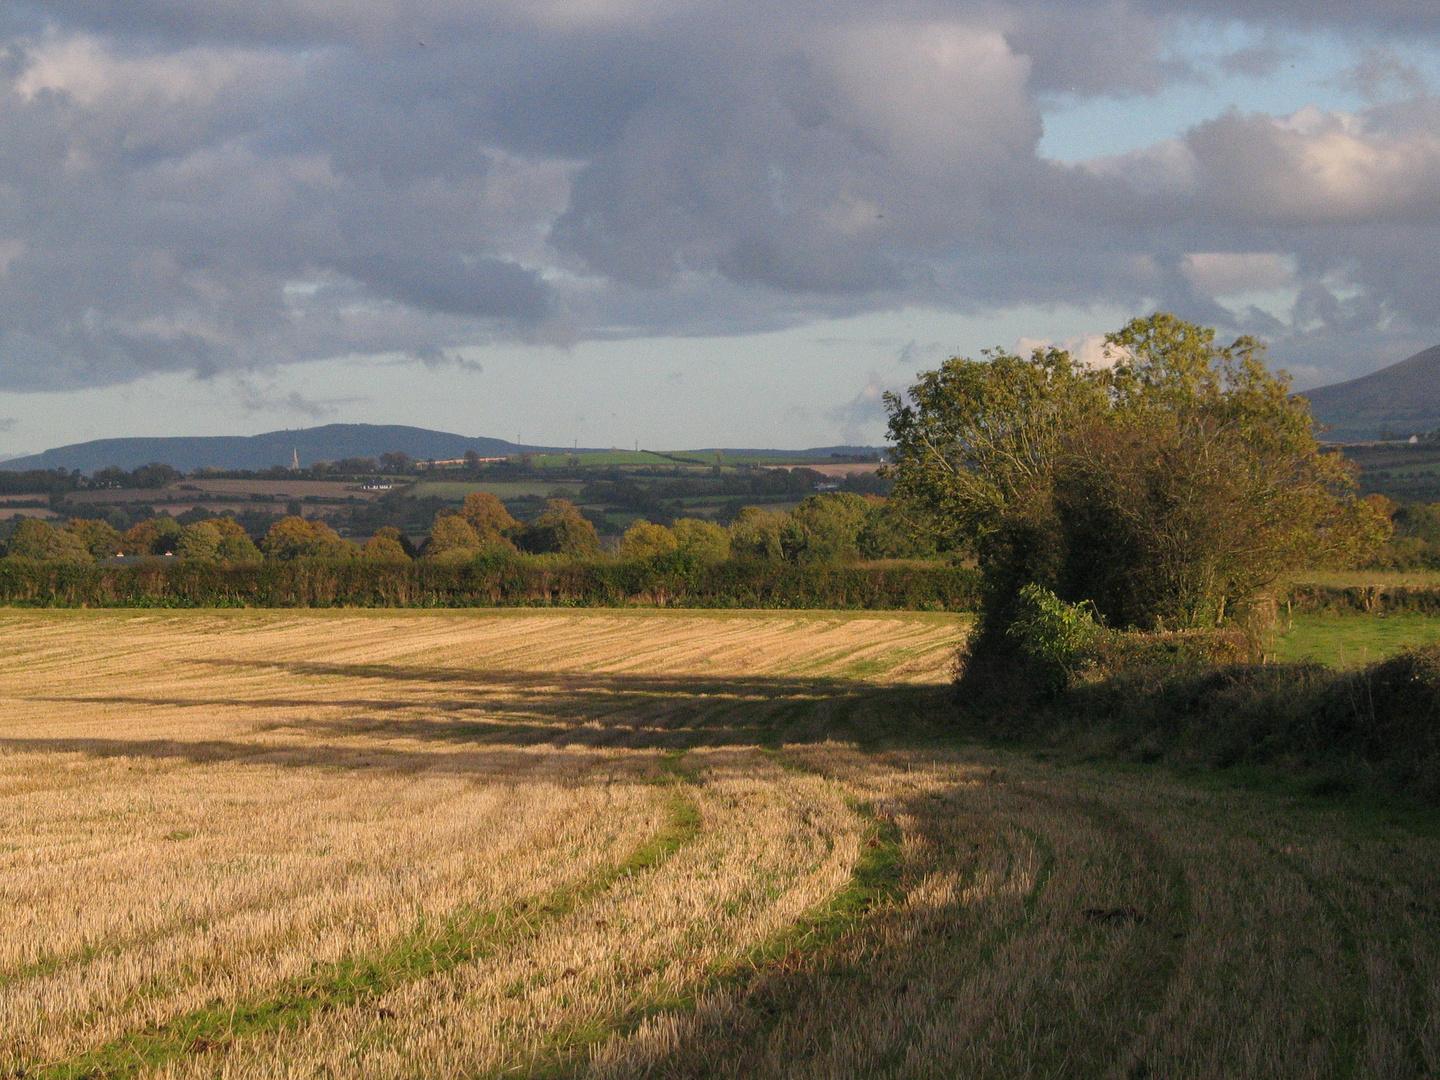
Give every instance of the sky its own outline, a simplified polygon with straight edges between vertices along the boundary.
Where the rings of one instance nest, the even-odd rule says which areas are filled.
[[[0,457],[106,436],[251,433],[331,422],[404,423],[546,445],[795,447],[884,441],[883,395],[951,356],[1058,342],[1088,356],[1103,333],[1156,309],[1270,342],[1270,358],[1303,388],[1359,376],[1440,342],[1440,0],[1064,0],[797,0],[781,5],[744,0],[24,0],[0,7]]]

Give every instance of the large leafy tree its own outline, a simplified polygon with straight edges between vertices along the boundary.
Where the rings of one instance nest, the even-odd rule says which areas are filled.
[[[396,527],[385,526],[378,529],[362,547],[362,557],[375,561],[400,563],[410,561],[410,556],[405,547],[402,535]]]
[[[465,497],[460,513],[475,531],[481,547],[502,549],[514,551],[514,544],[508,539],[520,529],[520,524],[506,509],[502,501],[495,495],[483,492],[472,492]]]
[[[119,533],[108,521],[100,519],[73,519],[65,525],[64,530],[72,535],[94,556],[102,558],[118,554],[122,544]]]
[[[676,539],[678,550],[699,563],[721,563],[729,557],[731,546],[730,535],[723,527],[713,522],[695,518],[681,518],[675,521],[672,530]]]
[[[924,509],[944,544],[972,551],[986,577],[986,631],[1003,629],[1021,588],[1039,583],[1072,603],[1088,599],[1111,625],[1147,628],[1212,625],[1273,581],[1289,566],[1361,556],[1360,548],[1384,535],[1373,508],[1353,498],[1353,476],[1339,455],[1320,452],[1306,402],[1290,394],[1288,378],[1265,367],[1261,345],[1249,337],[1218,347],[1213,331],[1162,313],[1133,321],[1106,339],[1113,367],[1087,368],[1059,349],[1037,351],[1028,358],[997,351],[981,361],[957,358],[924,375],[905,399],[888,396],[898,496]]]
[[[310,558],[323,559],[348,559],[356,554],[356,547],[342,538],[329,526],[323,522],[298,516],[288,516],[275,522],[259,546],[267,558],[280,561],[291,561]]]
[[[678,549],[678,541],[674,532],[667,527],[641,519],[633,523],[626,531],[622,538],[619,548],[619,556],[624,559],[635,560],[651,558],[668,554]]]
[[[594,557],[600,554],[600,544],[595,528],[571,501],[556,498],[547,500],[547,509],[516,540],[522,550],[536,554],[558,553],[575,557]]]
[[[136,524],[121,535],[121,550],[125,555],[140,556],[173,553],[180,527],[176,521],[168,516],[162,515]]]
[[[786,558],[803,562],[835,562],[857,559],[860,554],[860,537],[878,511],[879,501],[848,492],[837,492],[807,496],[790,513],[781,534],[781,547]]]

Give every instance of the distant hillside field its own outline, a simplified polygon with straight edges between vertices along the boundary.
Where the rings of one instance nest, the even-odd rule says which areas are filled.
[[[850,456],[878,456],[884,448],[857,446],[832,446],[803,450],[739,449],[688,451],[675,454],[523,445],[500,439],[469,436],[403,425],[331,424],[312,428],[276,431],[252,436],[192,436],[104,439],[64,446],[0,462],[2,470],[78,469],[87,474],[113,465],[129,470],[157,461],[186,473],[203,468],[262,470],[291,464],[296,457],[303,467],[318,462],[378,456],[400,451],[419,461],[459,459],[470,450],[485,458],[528,453],[539,455],[536,466],[561,465],[578,452],[592,465],[640,464],[713,463],[717,457],[783,461]]]
[[[296,455],[303,466],[318,461],[335,461],[353,457],[375,457],[388,452],[403,452],[418,460],[460,458],[470,449],[484,457],[500,457],[531,449],[504,440],[467,436],[402,425],[334,424],[305,429],[283,430],[251,436],[195,436],[105,439],[59,447],[45,452],[0,463],[0,469],[15,470],[67,468],[88,472],[112,466],[130,469],[160,461],[186,473],[202,467],[257,470],[289,465]]]
[[[1356,442],[1426,433],[1440,429],[1440,346],[1435,346],[1400,362],[1360,378],[1302,392],[1311,404],[1315,419],[1330,428],[1325,437],[1336,442]]]

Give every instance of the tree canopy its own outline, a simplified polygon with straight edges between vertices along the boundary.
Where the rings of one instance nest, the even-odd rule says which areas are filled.
[[[1305,399],[1290,395],[1288,377],[1265,367],[1262,344],[1249,337],[1218,347],[1213,331],[1160,312],[1106,336],[1109,368],[1086,367],[1060,349],[1037,349],[1029,358],[998,350],[980,360],[957,358],[922,376],[905,398],[887,394],[897,498],[923,510],[940,544],[971,551],[987,578],[987,619],[1004,622],[1020,589],[1036,583],[1072,603],[1089,601],[1108,623],[1116,627],[1198,626],[1216,623],[1291,566],[1363,557],[1389,527],[1371,505],[1355,499],[1353,473],[1338,454],[1321,452]]]
[[[283,561],[289,561],[302,558],[348,558],[354,555],[355,549],[324,522],[299,516],[286,516],[273,524],[260,546],[267,557]]]
[[[574,504],[567,499],[553,498],[546,501],[547,509],[519,537],[519,546],[525,551],[536,554],[561,554],[576,557],[588,557],[598,555],[601,551],[598,535],[592,523],[585,518]]]
[[[651,523],[642,519],[633,523],[622,537],[618,552],[621,557],[627,559],[639,559],[652,558],[675,551],[679,547],[675,533],[665,526]]]
[[[26,518],[18,522],[8,544],[8,554],[15,557],[37,560],[87,563],[92,561],[92,557],[82,537],[64,528],[57,529],[43,520]]]

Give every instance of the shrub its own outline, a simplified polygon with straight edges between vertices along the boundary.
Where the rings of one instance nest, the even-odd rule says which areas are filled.
[[[990,647],[978,649],[968,644],[960,654],[957,687],[963,702],[1000,713],[1017,706],[1021,713],[1033,698],[1052,697],[1081,683],[1116,677],[1128,678],[1143,673],[1166,678],[1180,671],[1251,662],[1259,658],[1255,643],[1245,631],[1234,627],[1176,631],[1114,631],[1100,624],[1090,603],[1068,604],[1040,585],[1030,584],[1019,590],[1005,634],[1009,648]]]
[[[0,602],[32,606],[321,606],[398,607],[607,606],[666,604],[695,607],[970,610],[976,598],[976,572],[952,566],[805,566],[781,562],[700,563],[679,551],[657,559],[637,561],[572,560],[557,556],[514,556],[484,551],[457,561],[384,562],[366,558],[335,560],[294,559],[230,565],[189,561],[118,566],[69,566],[12,559],[0,560]]]
[[[1043,587],[1031,583],[1020,591],[1014,616],[1006,632],[1017,644],[1020,652],[1044,690],[1052,692],[1066,687],[1082,672],[1094,666],[1106,631],[1095,621],[1093,605],[1086,602],[1076,605],[1067,604]]]
[[[1088,676],[1045,700],[1022,696],[1003,701],[961,698],[968,718],[992,734],[1041,740],[1091,754],[1214,768],[1261,767],[1314,778],[1317,784],[1396,791],[1440,804],[1440,646],[1409,651],[1358,671],[1341,672],[1316,664],[1259,664],[1246,661],[1244,635],[1226,632],[1112,635],[1129,651],[1119,666],[1093,668]]]
[[[1096,638],[1093,668],[1101,673],[1121,673],[1129,670],[1149,668],[1173,669],[1253,663],[1259,659],[1259,651],[1254,640],[1243,629],[1232,627],[1177,631],[1125,632],[1105,632]]]

